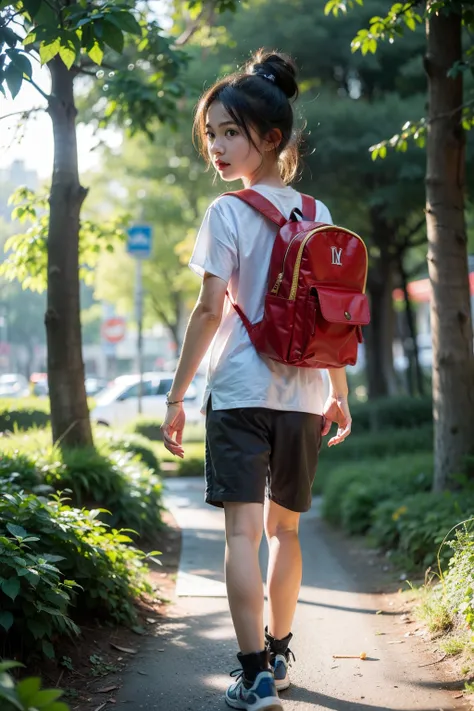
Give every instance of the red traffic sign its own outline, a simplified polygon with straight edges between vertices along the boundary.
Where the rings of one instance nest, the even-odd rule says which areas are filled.
[[[102,323],[101,332],[103,339],[110,343],[118,343],[125,337],[126,331],[126,322],[124,318],[118,317],[114,317],[106,320]]]

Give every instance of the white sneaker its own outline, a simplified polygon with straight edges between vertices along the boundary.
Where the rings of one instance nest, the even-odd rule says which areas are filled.
[[[247,711],[280,711],[283,707],[281,700],[278,697],[274,677],[272,671],[263,671],[258,674],[253,684],[250,688],[246,688],[243,682],[243,671],[239,669],[231,673],[231,676],[239,675],[236,682],[230,685],[225,694],[225,701],[230,707]]]

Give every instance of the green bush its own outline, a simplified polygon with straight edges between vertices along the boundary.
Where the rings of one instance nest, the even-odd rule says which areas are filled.
[[[432,423],[432,402],[431,397],[416,398],[405,396],[394,396],[387,398],[382,398],[364,403],[356,402],[351,404],[351,413],[353,420],[353,431],[357,433],[364,431],[378,431],[386,428],[407,429]]]
[[[186,458],[187,457],[179,460],[176,475],[184,477],[186,476],[193,477],[204,477],[204,459],[196,457]]]
[[[12,399],[0,399],[0,432],[13,432],[17,430],[26,430],[36,427],[43,427],[47,425],[50,420],[48,400],[39,400],[32,398],[24,400]]]
[[[156,472],[160,472],[160,467],[159,462],[150,440],[145,437],[139,435],[125,434],[118,434],[112,430],[102,428],[95,433],[95,441],[101,441],[106,443],[110,449],[124,451],[138,456],[145,465]]]
[[[428,424],[423,426],[410,429],[387,429],[377,433],[365,432],[352,434],[340,445],[328,447],[327,443],[330,437],[334,435],[335,430],[324,440],[320,452],[317,473],[313,489],[314,494],[321,493],[325,481],[331,476],[334,469],[339,468],[341,463],[346,462],[350,464],[361,460],[380,459],[396,456],[403,452],[407,454],[414,452],[430,452],[433,448],[433,432],[432,425]]]
[[[447,601],[453,612],[462,614],[470,630],[474,631],[474,533],[472,529],[474,520],[472,517],[468,523],[457,528],[455,538],[450,541],[450,546],[454,553],[449,561],[449,571],[442,582]]]
[[[41,680],[36,677],[29,677],[17,682],[9,672],[11,669],[23,666],[17,662],[5,661],[0,663],[0,698],[2,711],[32,711],[39,708],[43,711],[69,711],[69,707],[64,703],[56,700],[62,696],[63,692],[56,689],[41,690]]]
[[[411,455],[402,455],[383,460],[369,459],[350,464],[345,464],[334,470],[324,486],[322,514],[331,522],[342,527],[349,533],[363,534],[370,528],[375,507],[383,500],[430,489],[432,479],[432,453],[415,453]]]
[[[449,492],[437,493],[429,492],[419,493],[404,497],[402,492],[397,492],[388,499],[377,504],[372,513],[372,525],[370,531],[376,544],[386,549],[395,550],[405,556],[415,565],[421,564],[425,566],[436,564],[437,552],[441,543],[450,530],[474,511],[474,492],[465,491],[454,493]],[[446,565],[452,553],[446,545],[440,551],[441,564]],[[454,538],[453,530],[450,538]]]
[[[73,633],[79,631],[69,617],[79,620],[82,616],[91,614],[121,622],[135,621],[136,614],[132,599],[145,592],[152,592],[146,577],[145,554],[131,545],[131,538],[121,530],[112,529],[98,519],[99,510],[76,509],[69,506],[64,499],[56,495],[50,500],[30,494],[12,492],[0,497],[0,624],[14,642],[21,640],[23,649],[31,650],[40,647],[46,656],[54,656],[53,641],[57,633]]]
[[[31,433],[5,438],[2,444],[3,456],[10,463],[5,473],[10,473],[17,463],[15,479],[8,482],[29,491],[39,492],[37,486],[32,486],[35,471],[36,482],[60,490],[69,489],[72,493],[72,503],[77,506],[104,507],[110,512],[100,514],[110,526],[132,528],[142,536],[153,537],[161,523],[162,499],[162,481],[158,474],[150,469],[134,454],[135,448],[131,446],[129,451],[111,449],[114,443],[100,442],[96,449],[74,449],[63,451],[49,444],[47,431]],[[0,479],[5,474],[0,466]],[[156,468],[159,464],[153,459]]]
[[[136,434],[141,435],[152,441],[162,441],[163,439],[160,427],[161,427],[162,422],[152,418],[141,416],[132,421],[125,430],[131,434]]]

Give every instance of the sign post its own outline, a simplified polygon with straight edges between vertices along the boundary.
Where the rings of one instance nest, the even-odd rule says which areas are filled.
[[[152,229],[150,225],[134,225],[128,230],[127,251],[136,261],[136,276],[135,303],[137,327],[137,364],[140,378],[139,383],[138,406],[138,414],[142,414],[143,378],[143,275],[142,270],[143,260],[148,259],[151,255],[152,241]]]

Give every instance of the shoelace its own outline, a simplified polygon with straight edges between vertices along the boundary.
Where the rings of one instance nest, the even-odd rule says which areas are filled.
[[[238,681],[242,676],[243,678],[244,673],[242,668],[238,668],[230,672],[230,676],[237,679],[235,680]]]

